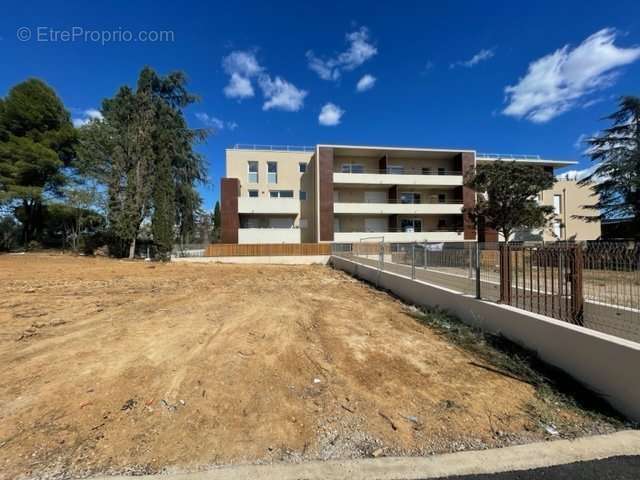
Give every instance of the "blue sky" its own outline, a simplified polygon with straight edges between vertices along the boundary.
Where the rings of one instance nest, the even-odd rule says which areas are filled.
[[[201,96],[201,102],[189,108],[186,115],[192,127],[213,126],[219,131],[198,149],[207,157],[211,184],[200,189],[208,209],[219,196],[219,178],[224,172],[224,148],[237,143],[312,145],[319,143],[337,143],[472,148],[482,152],[539,154],[547,158],[580,160],[580,169],[589,165],[577,140],[607,125],[599,119],[614,110],[617,96],[624,94],[640,95],[640,1],[597,2],[547,2],[299,2],[103,2],[12,2],[0,19],[0,95],[4,96],[11,86],[29,77],[40,77],[52,86],[79,123],[123,84],[133,84],[141,67],[148,64],[163,74],[176,69],[187,72],[191,90]],[[101,32],[130,33],[171,31],[168,41],[109,41]],[[77,34],[74,41],[60,40],[63,31]],[[24,42],[17,38],[27,27],[32,37]]]

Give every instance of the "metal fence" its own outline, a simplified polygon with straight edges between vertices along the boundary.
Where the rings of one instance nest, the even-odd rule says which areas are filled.
[[[465,242],[419,243],[386,243],[383,238],[370,238],[357,243],[334,243],[332,253],[376,268],[440,286],[485,300],[502,303],[638,342],[640,342],[640,245],[632,243],[574,242],[508,244]]]

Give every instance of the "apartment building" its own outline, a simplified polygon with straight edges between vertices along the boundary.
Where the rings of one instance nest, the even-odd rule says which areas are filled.
[[[436,241],[497,241],[497,232],[484,228],[477,232],[474,223],[463,214],[463,208],[475,206],[476,192],[464,185],[464,174],[478,163],[504,159],[539,165],[552,171],[578,162],[541,159],[536,156],[513,156],[478,154],[473,150],[334,145],[319,145],[312,147],[238,146],[226,150],[226,177],[221,180],[222,243],[277,243],[354,242],[379,239],[382,235],[388,242]],[[565,186],[564,218],[570,218],[577,204],[568,200]],[[557,202],[554,192],[543,192],[540,201]],[[580,231],[579,224],[572,224],[572,228]]]

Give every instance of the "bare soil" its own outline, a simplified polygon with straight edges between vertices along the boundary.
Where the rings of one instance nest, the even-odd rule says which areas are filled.
[[[552,438],[546,427],[552,423],[559,432],[554,438],[613,431],[617,424],[539,395],[532,385],[484,366],[483,361],[415,320],[401,302],[328,267],[197,264],[158,264],[44,254],[0,257],[0,478],[64,478],[88,474],[198,470],[219,464],[392,455],[414,455],[493,447]]]

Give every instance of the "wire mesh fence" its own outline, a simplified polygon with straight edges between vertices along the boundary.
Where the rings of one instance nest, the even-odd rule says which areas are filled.
[[[358,243],[341,243],[332,245],[332,253],[376,268],[440,286],[481,299],[506,304],[634,341],[640,342],[640,245],[635,243],[573,242],[503,244],[467,242],[387,243],[382,239],[370,238]]]

